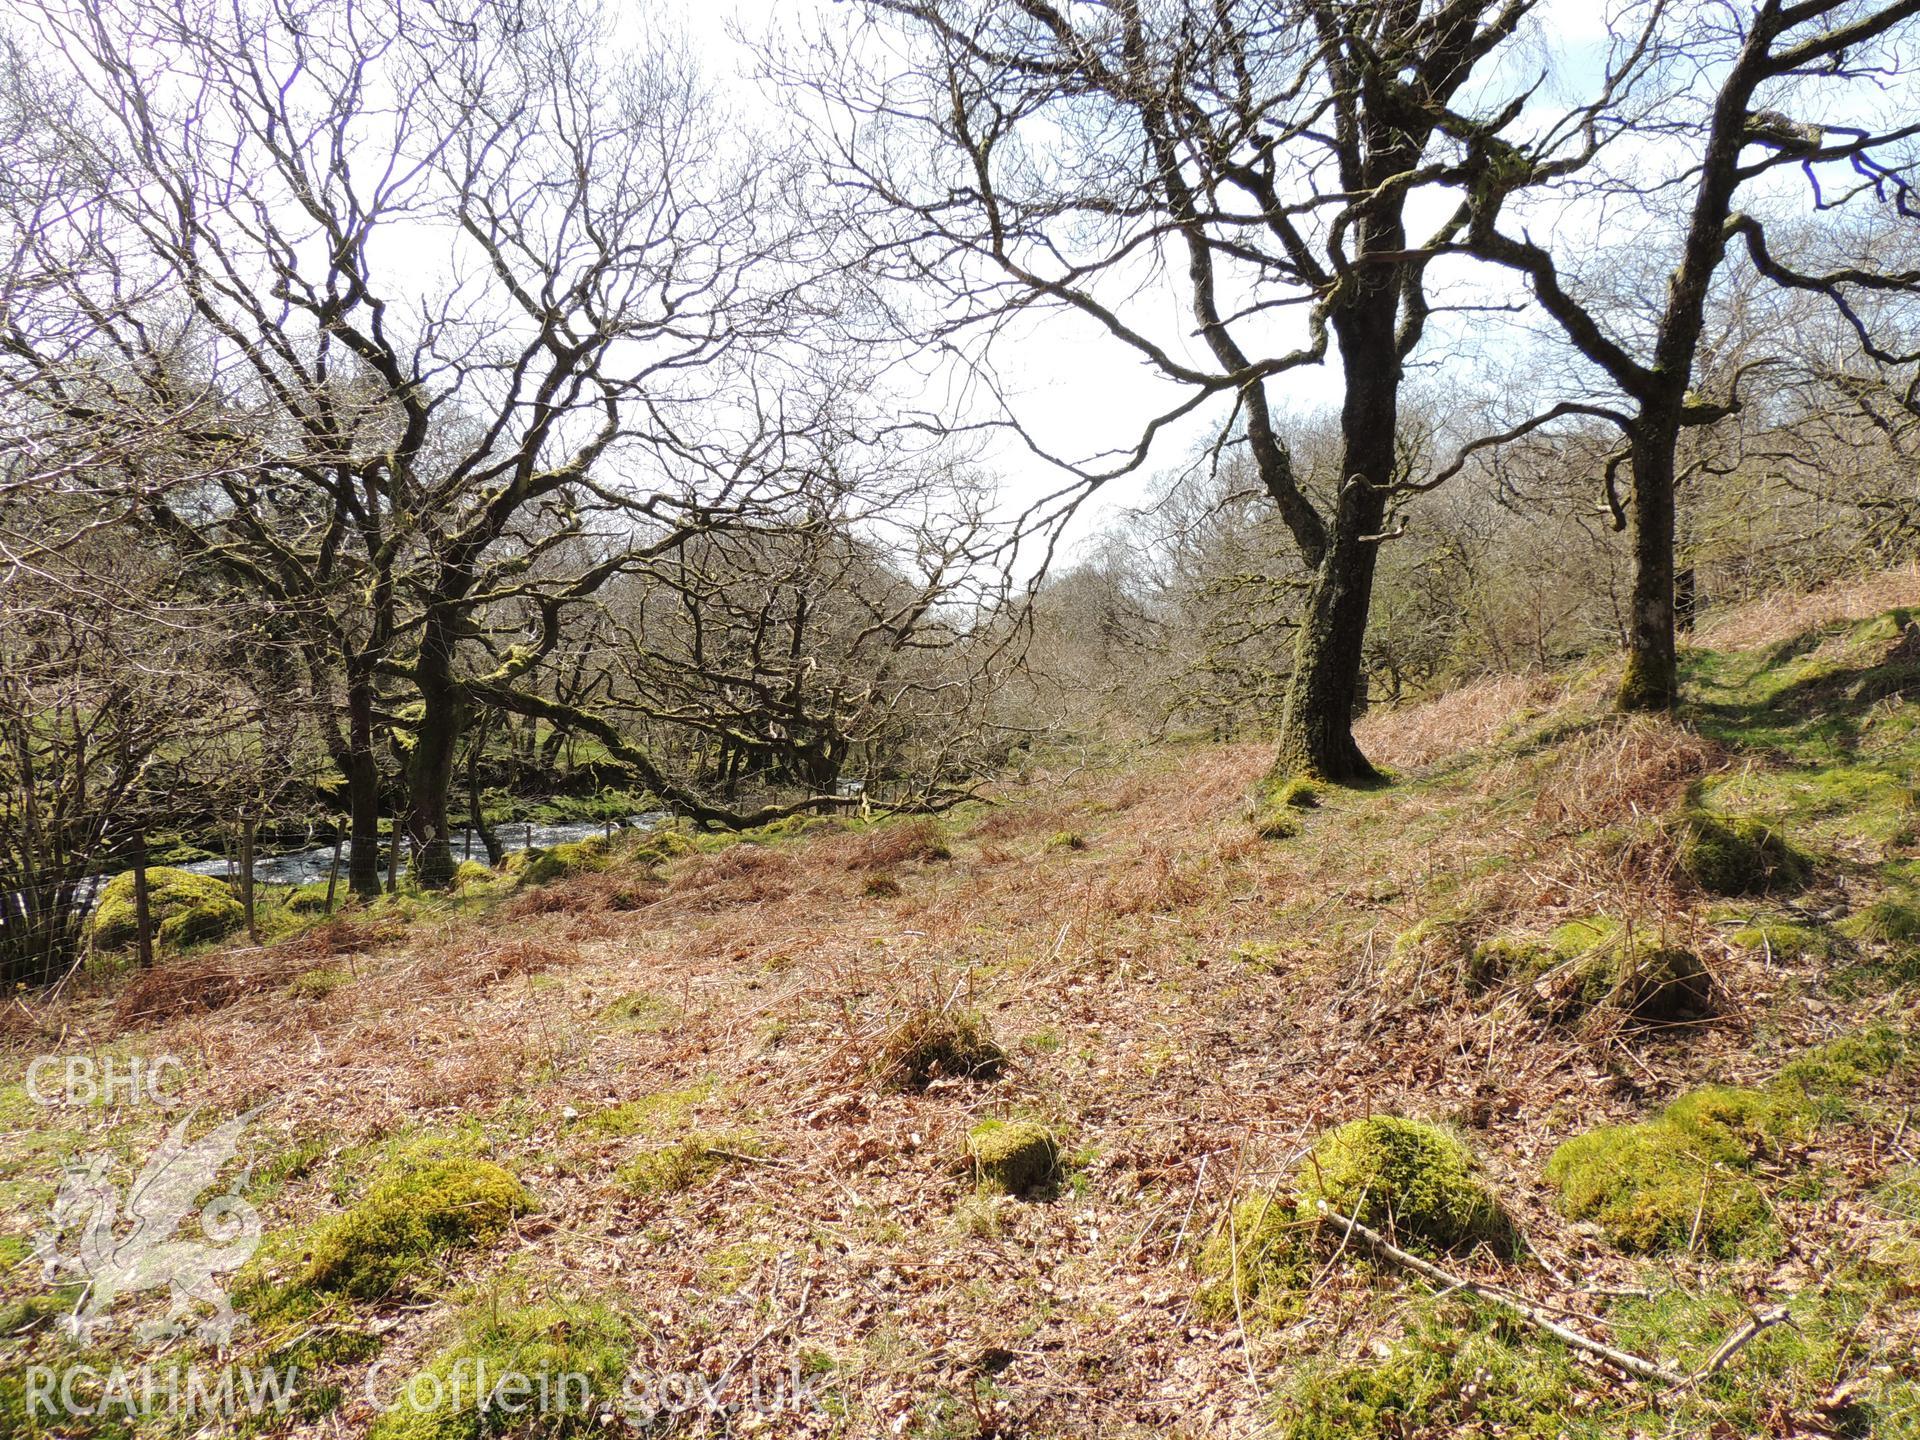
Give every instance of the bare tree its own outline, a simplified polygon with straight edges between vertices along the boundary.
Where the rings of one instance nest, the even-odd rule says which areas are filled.
[[[1763,210],[1740,208],[1741,198],[1789,167],[1804,171],[1812,208],[1825,213],[1851,203],[1880,205],[1911,220],[1909,141],[1920,134],[1901,82],[1920,0],[1808,0],[1694,7],[1655,2],[1627,10],[1601,92],[1520,145],[1481,127],[1462,127],[1482,172],[1462,248],[1524,275],[1537,302],[1616,394],[1565,406],[1615,423],[1626,443],[1607,467],[1608,491],[1622,463],[1631,475],[1634,578],[1627,667],[1618,698],[1625,709],[1667,709],[1678,700],[1675,624],[1676,459],[1683,431],[1722,420],[1740,406],[1741,368],[1714,394],[1695,390],[1715,279],[1732,245],[1740,244],[1758,272],[1781,286],[1824,295],[1848,317],[1864,350],[1885,355],[1857,309],[1857,295],[1913,285],[1920,273],[1849,261],[1796,263],[1773,252]],[[1658,198],[1674,187],[1684,198],[1668,276],[1647,310],[1587,294],[1555,248],[1503,226],[1506,213],[1580,194]],[[1683,155],[1675,174],[1661,178],[1645,140]],[[1639,225],[1630,244],[1643,255],[1656,228]]]
[[[1435,310],[1426,284],[1430,260],[1464,233],[1468,172],[1456,102],[1470,105],[1474,135],[1500,135],[1523,108],[1485,78],[1532,8],[1532,0],[1398,4],[1297,2],[1057,4],[1033,0],[866,0],[869,24],[793,70],[832,104],[828,163],[869,202],[861,219],[873,249],[904,282],[935,287],[938,337],[989,336],[1036,308],[1081,316],[1180,393],[1107,462],[1082,463],[1061,505],[1142,462],[1166,426],[1217,399],[1310,574],[1288,684],[1277,768],[1358,780],[1374,773],[1351,738],[1378,547],[1404,480],[1395,446],[1402,379]],[[1283,377],[1331,360],[1342,374],[1340,483],[1317,501],[1300,481],[1275,408]],[[1192,325],[1170,328],[1137,294],[1175,276]],[[864,61],[870,48],[888,59],[883,79]],[[1415,216],[1438,215],[1432,230],[1415,233]]]
[[[812,384],[808,296],[794,287],[807,234],[776,202],[777,166],[729,145],[722,121],[671,43],[637,55],[615,44],[597,7],[472,0],[455,8],[297,0],[228,7],[145,0],[45,1],[36,18],[89,102],[63,118],[66,141],[105,177],[76,212],[102,237],[93,265],[59,268],[69,309],[89,322],[90,386],[74,386],[75,354],[18,325],[5,340],[35,401],[81,432],[118,413],[174,413],[167,457],[144,451],[122,466],[115,499],[188,561],[250,599],[329,704],[320,718],[351,795],[354,888],[378,886],[379,742],[399,704],[412,700],[407,827],[420,877],[442,884],[451,872],[448,808],[456,757],[479,692],[505,709],[551,652],[564,615],[616,576],[722,525],[758,519],[786,502],[787,474],[760,462],[821,414],[796,396]],[[514,609],[530,627],[513,648],[477,644],[493,618]],[[55,258],[76,228],[70,220],[33,230],[37,253]]]

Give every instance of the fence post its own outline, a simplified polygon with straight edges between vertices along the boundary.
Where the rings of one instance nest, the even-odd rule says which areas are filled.
[[[134,891],[136,919],[138,964],[143,969],[150,968],[153,962],[153,939],[147,869],[147,846],[144,830],[136,831],[134,855]]]
[[[259,944],[259,937],[256,916],[254,882],[254,858],[256,823],[255,817],[243,814],[241,821],[240,850],[240,896],[250,943]]]
[[[324,912],[329,916],[333,913],[338,873],[343,841],[343,833],[337,830],[329,870]]]

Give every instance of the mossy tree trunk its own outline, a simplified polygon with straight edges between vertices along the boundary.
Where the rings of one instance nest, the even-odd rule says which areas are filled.
[[[1632,547],[1634,563],[1628,653],[1618,699],[1621,710],[1655,712],[1671,710],[1679,700],[1675,612],[1675,460],[1678,420],[1669,426],[1655,422],[1632,441]]]
[[[1398,396],[1406,338],[1397,332],[1398,297],[1392,289],[1376,284],[1334,317],[1346,384],[1342,416],[1342,473],[1296,636],[1293,669],[1288,681],[1274,777],[1281,780],[1300,774],[1336,783],[1366,782],[1380,778],[1352,736],[1352,724],[1363,703],[1365,640],[1381,537],[1395,475]],[[1389,248],[1405,240],[1395,219],[1373,240]]]

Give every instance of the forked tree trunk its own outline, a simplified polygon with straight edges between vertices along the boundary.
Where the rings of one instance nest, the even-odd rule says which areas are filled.
[[[1674,595],[1675,485],[1675,447],[1677,435],[1662,428],[1635,437],[1632,443],[1633,506],[1632,525],[1634,569],[1628,655],[1617,700],[1621,710],[1652,712],[1671,710],[1677,702],[1678,688]]]

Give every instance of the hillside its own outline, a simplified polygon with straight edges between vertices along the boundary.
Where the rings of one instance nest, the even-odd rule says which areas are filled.
[[[939,820],[793,822],[740,840],[667,832],[560,850],[436,905],[407,895],[255,948],[190,950],[143,977],[98,977],[8,1010],[0,1144],[6,1334],[33,1364],[183,1362],[212,1354],[191,1337],[143,1348],[128,1328],[166,1303],[131,1293],[87,1343],[63,1338],[33,1245],[69,1159],[106,1149],[123,1188],[182,1110],[36,1104],[25,1078],[34,1055],[175,1056],[196,1130],[264,1104],[239,1144],[266,1242],[233,1282],[237,1363],[299,1367],[294,1410],[263,1433],[401,1437],[626,1432],[587,1414],[541,1428],[458,1400],[457,1364],[591,1374],[597,1405],[617,1405],[622,1372],[687,1378],[641,1396],[655,1434],[743,1434],[873,1436],[1920,1435],[1920,1031],[1920,578],[1912,575],[1730,616],[1696,638],[1678,722],[1609,715],[1610,667],[1485,682],[1363,724],[1362,744],[1395,778],[1378,790],[1296,790],[1248,818],[1266,747],[1188,745],[1055,764]],[[11,1365],[2,1424],[21,1434],[233,1433],[237,1421],[35,1415]],[[1456,1280],[1495,1287],[1575,1332],[1690,1379],[1650,1381],[1569,1346]],[[1323,1218],[1312,1201],[1357,1215],[1454,1279],[1435,1281]],[[418,1371],[440,1376],[441,1406],[377,1412]],[[1397,1115],[1441,1127],[1339,1126]]]

